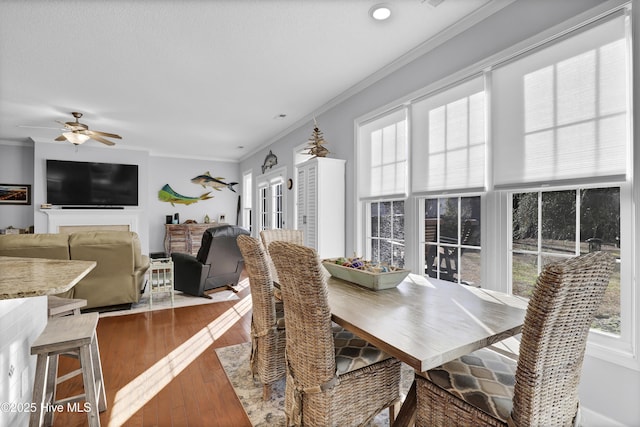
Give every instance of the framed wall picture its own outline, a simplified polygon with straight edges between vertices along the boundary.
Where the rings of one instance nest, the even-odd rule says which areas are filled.
[[[0,184],[0,205],[31,205],[31,185],[5,184]]]

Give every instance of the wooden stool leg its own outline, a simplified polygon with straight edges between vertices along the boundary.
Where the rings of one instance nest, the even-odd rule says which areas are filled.
[[[48,366],[46,378],[44,402],[47,406],[44,415],[44,426],[53,426],[54,411],[47,405],[53,405],[56,400],[56,383],[58,368],[58,354],[55,355],[49,355],[48,360]]]
[[[94,376],[98,384],[98,388],[97,393],[99,393],[98,402],[98,410],[101,412],[105,411],[107,408],[106,398],[101,364],[97,334],[94,334],[91,346],[92,361],[93,361]]]
[[[36,410],[30,414],[30,418],[29,427],[38,427],[42,425],[42,409],[44,401],[45,389],[45,384],[47,376],[48,358],[46,354],[38,354],[37,358],[33,394],[33,401],[36,406]]]
[[[88,345],[83,345],[80,349],[80,360],[82,368],[85,396],[86,402],[90,404],[90,409],[87,413],[88,419],[88,423],[90,427],[99,427],[100,425],[99,411],[97,402],[95,378],[90,346]]]

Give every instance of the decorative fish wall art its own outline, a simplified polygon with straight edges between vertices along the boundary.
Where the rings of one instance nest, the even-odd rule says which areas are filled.
[[[169,185],[170,184],[165,184],[159,192],[158,197],[159,201],[168,202],[174,207],[176,203],[187,205],[197,202],[201,200],[205,200],[213,198],[213,196],[209,196],[210,192],[205,193],[198,197],[193,197],[185,196],[174,191]]]
[[[264,162],[262,166],[262,173],[264,174],[267,169],[270,169],[277,164],[278,161],[276,156],[273,154],[271,150],[270,150],[268,154],[265,158]]]
[[[233,186],[237,185],[237,182],[226,183],[222,177],[212,177],[208,170],[205,174],[199,175],[190,180],[195,184],[202,185],[203,188],[210,187],[218,191],[222,191],[222,188],[227,188],[234,192],[236,192]]]

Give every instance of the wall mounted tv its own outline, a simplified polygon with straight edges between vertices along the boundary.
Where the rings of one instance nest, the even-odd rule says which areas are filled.
[[[138,206],[138,165],[55,160],[49,159],[46,161],[47,203],[54,205],[87,207],[85,206],[108,207]]]

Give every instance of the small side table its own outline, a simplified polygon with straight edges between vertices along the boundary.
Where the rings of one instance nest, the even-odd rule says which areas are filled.
[[[173,262],[171,258],[159,258],[151,260],[150,267],[148,271],[149,277],[149,298],[150,308],[152,308],[154,294],[165,293],[169,292],[171,299],[171,308],[174,304],[174,277]]]

